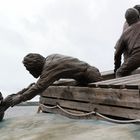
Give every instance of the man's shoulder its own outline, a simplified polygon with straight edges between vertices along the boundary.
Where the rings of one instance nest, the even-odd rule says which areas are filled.
[[[136,29],[140,27],[140,21],[137,22],[128,27],[126,31],[123,33],[128,32],[132,30]]]
[[[140,21],[139,21],[134,25],[139,28],[140,28]]]
[[[46,59],[72,59],[73,57],[61,54],[59,54],[55,53],[57,54],[52,54],[47,56]]]
[[[50,58],[61,57],[61,54],[51,54],[47,56],[46,59]]]

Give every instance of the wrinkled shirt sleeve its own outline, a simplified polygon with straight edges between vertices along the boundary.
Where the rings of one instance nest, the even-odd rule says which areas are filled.
[[[25,95],[23,100],[29,100],[33,98],[35,96],[40,94],[51,85],[54,81],[58,80],[58,74],[54,72],[50,71],[52,72],[47,71],[43,74],[42,74],[38,80],[35,85],[25,92],[24,91],[24,95]]]
[[[118,41],[115,47],[116,51],[115,49],[114,60],[114,64],[115,66],[114,71],[115,71],[120,67],[121,63],[121,57],[124,51],[126,44],[125,46],[124,38],[124,34],[123,34]]]

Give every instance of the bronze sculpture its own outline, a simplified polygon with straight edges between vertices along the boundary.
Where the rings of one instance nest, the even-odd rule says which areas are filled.
[[[85,84],[102,80],[102,77],[98,69],[92,66],[91,66],[87,63],[79,60],[79,59],[71,57],[58,54],[56,54],[50,55],[46,58],[39,54],[33,53],[31,53],[24,57],[23,62],[24,65],[29,72],[36,78],[40,77],[39,78],[38,80],[35,84],[31,84],[28,88],[26,88],[16,94],[12,94],[7,97],[3,100],[3,104],[0,107],[0,112],[4,112],[6,110],[11,106],[13,106],[20,103],[31,99],[37,95],[39,95],[40,94],[54,82],[62,78],[66,79],[69,78],[75,79],[77,81],[81,84]]]
[[[126,21],[123,26],[123,33],[126,29],[127,31],[127,29],[129,26],[130,25],[126,22],[128,21]],[[135,5],[133,8],[137,10],[139,13],[140,15],[140,5]]]
[[[23,63],[26,68],[35,78],[39,78],[37,82],[37,83],[29,85],[30,86],[26,88],[19,92],[15,94],[12,94],[7,97],[3,100],[2,94],[0,94],[0,121],[2,120],[4,115],[4,111],[8,109],[9,107],[31,99],[42,92],[47,88],[54,82],[60,79],[61,78],[72,78],[79,82],[81,84],[85,84],[102,80],[101,74],[100,73],[98,69],[88,64],[87,63],[71,57],[58,54],[49,55],[47,58],[45,58],[39,54],[35,54],[31,53],[24,57]],[[131,8],[127,10],[126,15],[126,20],[128,23],[130,27],[127,26],[127,28],[122,35],[118,42],[116,46],[116,50],[114,58],[115,60],[115,67],[114,71],[116,72],[116,76],[119,77],[127,75],[132,71],[134,70],[140,66],[140,51],[139,47],[140,39],[140,28],[139,15],[137,11]],[[122,54],[126,54],[124,63],[121,66],[121,56]],[[140,5],[137,5],[133,8],[137,9],[140,9]]]
[[[114,63],[115,65],[114,72],[116,72],[116,77],[120,77],[128,75],[133,71],[139,67],[140,65],[140,28],[139,13],[136,9],[132,8],[129,8],[126,12],[125,16],[126,20],[129,25],[128,29],[124,31],[120,38],[118,43],[117,44],[115,53],[114,58]],[[124,54],[125,52],[125,58],[123,63],[121,66],[121,55]]]
[[[123,32],[122,33],[126,31],[129,27],[129,24],[127,22],[127,20],[126,20],[123,26]],[[127,51],[123,52],[123,54],[124,62],[128,57],[128,53],[126,52]],[[133,8],[137,10],[138,10],[138,11],[140,15],[140,5],[135,5]],[[120,40],[120,37],[116,44],[114,48],[116,49],[117,46]],[[139,17],[139,19],[140,19],[140,18]],[[131,19],[130,18],[130,20],[131,20]],[[131,25],[130,24],[130,26],[131,26]]]

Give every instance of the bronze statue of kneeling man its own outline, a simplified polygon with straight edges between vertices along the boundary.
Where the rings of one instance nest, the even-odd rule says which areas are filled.
[[[4,112],[5,111],[10,107],[12,107],[20,103],[31,99],[37,95],[39,95],[54,82],[62,78],[65,79],[74,79],[79,83],[83,85],[83,84],[87,84],[93,82],[101,81],[102,79],[102,77],[98,69],[92,66],[91,66],[87,63],[79,60],[79,59],[71,57],[58,54],[54,54],[50,55],[47,57],[46,58],[39,54],[33,53],[29,53],[31,54],[26,55],[23,60],[23,63],[26,68],[33,77],[37,78],[39,77],[38,81],[34,84],[32,84],[28,87],[22,90],[15,94],[12,94],[6,97],[0,107],[0,112]]]

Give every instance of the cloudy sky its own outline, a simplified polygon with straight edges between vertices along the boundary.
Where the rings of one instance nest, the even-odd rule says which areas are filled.
[[[58,53],[75,57],[87,62],[92,65],[96,66],[101,71],[105,71],[113,69],[113,60],[114,46],[122,31],[122,27],[125,20],[124,15],[126,9],[132,7],[137,4],[140,4],[140,1],[136,0],[69,0],[0,0],[0,58],[0,64],[1,68],[0,73],[0,91],[4,92],[5,97],[8,94],[15,93],[29,84],[36,81],[25,69],[22,63],[22,60],[25,55],[31,52],[39,53],[45,56],[54,53]]]

